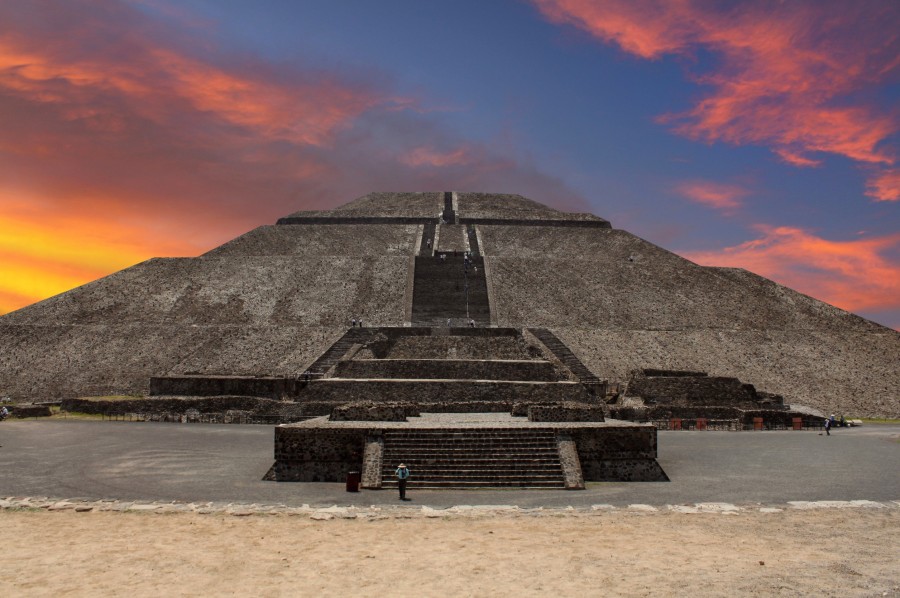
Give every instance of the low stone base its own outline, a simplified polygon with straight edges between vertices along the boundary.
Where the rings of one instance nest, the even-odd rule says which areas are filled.
[[[582,472],[585,480],[599,482],[621,481],[632,482],[660,482],[669,481],[668,476],[655,459],[611,459],[607,460],[595,460],[582,465]]]
[[[461,431],[491,428],[554,430],[562,446],[566,447],[566,486],[572,489],[583,487],[583,481],[668,481],[668,477],[657,462],[656,428],[651,425],[611,420],[604,422],[552,422],[532,423],[507,416],[507,424],[493,420],[482,425],[469,421],[455,422],[445,419],[440,422],[428,422],[424,416],[421,421],[397,422],[363,422],[331,421],[323,417],[295,424],[286,424],[275,427],[275,463],[266,478],[277,481],[344,482],[349,471],[361,471],[368,488],[380,482],[380,476],[369,470],[376,455],[373,449],[385,430],[430,429]]]

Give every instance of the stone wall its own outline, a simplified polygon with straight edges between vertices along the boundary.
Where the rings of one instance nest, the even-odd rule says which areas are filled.
[[[668,481],[668,477],[656,461],[657,453],[657,430],[648,424],[643,426],[588,428],[576,429],[571,432],[571,437],[576,443],[582,471],[585,481]]]
[[[600,422],[605,421],[603,407],[596,405],[589,405],[573,403],[564,403],[553,405],[531,405],[527,411],[528,420],[534,422]]]
[[[347,378],[443,379],[507,380],[556,381],[561,379],[552,363],[546,361],[528,360],[519,361],[499,360],[463,360],[411,359],[355,360],[339,362],[334,373],[334,377]]]
[[[408,416],[419,416],[419,410],[416,405],[409,403],[387,403],[357,402],[336,406],[332,411],[329,419],[333,421],[406,421]]]
[[[413,381],[369,380],[361,381],[332,378],[311,381],[299,400],[342,403],[365,401],[411,402],[416,403],[503,402],[511,404],[518,401],[536,402],[589,401],[589,397],[582,384],[562,382],[558,383],[486,381]]]
[[[432,328],[411,327],[394,329],[382,329],[374,340],[368,343],[358,356],[362,358],[393,359],[506,359],[519,360],[540,358],[540,352],[528,346],[524,341],[519,331],[511,328]]]
[[[211,397],[229,395],[236,395],[252,397],[260,397],[278,400],[284,397],[298,395],[307,384],[305,381],[281,378],[261,378],[191,376],[152,377],[150,381],[150,395],[161,395],[204,396]]]
[[[223,413],[230,410],[239,410],[258,415],[278,415],[293,416],[308,415],[303,410],[303,406],[297,403],[284,402],[254,397],[235,396],[231,397],[186,398],[170,397],[112,400],[88,398],[65,399],[61,400],[61,409],[70,412],[111,415],[120,415],[129,413],[184,414],[191,410],[201,413]]]
[[[322,482],[343,482],[350,471],[362,471],[364,453],[368,431],[364,429],[339,429],[307,428],[276,426],[275,431],[275,464],[270,472],[271,478],[277,481]]]
[[[737,378],[729,377],[709,376],[705,375],[699,376],[657,376],[633,375],[629,381],[626,392],[628,396],[640,397],[648,404],[697,405],[718,405],[749,406],[757,403],[757,395],[752,385],[744,385]]]
[[[53,414],[49,405],[34,405],[18,404],[9,406],[8,408],[11,417],[23,419],[25,418],[48,417]]]

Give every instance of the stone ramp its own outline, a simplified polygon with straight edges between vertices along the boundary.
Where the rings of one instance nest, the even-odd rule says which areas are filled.
[[[605,382],[599,378],[585,366],[577,356],[554,334],[550,330],[541,328],[529,328],[528,330],[539,340],[584,384],[591,386],[595,386],[605,384]]]
[[[318,378],[325,377],[355,344],[365,343],[378,330],[374,328],[352,328],[334,343],[314,362],[303,372],[303,378]]]
[[[555,431],[549,430],[530,430],[473,428],[469,429],[434,429],[386,430],[383,437],[382,488],[397,488],[396,467],[401,462],[409,466],[412,475],[408,484],[409,489],[504,487],[527,488],[566,488]]]

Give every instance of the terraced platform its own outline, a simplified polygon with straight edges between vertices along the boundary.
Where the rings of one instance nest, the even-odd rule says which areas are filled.
[[[584,489],[584,481],[666,481],[668,477],[657,462],[656,430],[652,425],[610,420],[603,422],[529,422],[527,418],[501,413],[425,413],[402,422],[333,421],[322,417],[275,427],[275,462],[269,476],[277,481],[343,481],[349,470],[361,471],[363,487],[374,489],[396,486],[392,472],[403,461],[412,471],[411,485],[425,488],[472,488],[495,487]]]

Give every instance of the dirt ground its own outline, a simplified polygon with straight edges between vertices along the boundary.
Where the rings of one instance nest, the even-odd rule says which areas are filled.
[[[745,511],[735,514],[638,513],[629,511],[486,515],[480,516],[409,517],[398,513],[377,519],[316,521],[306,517],[284,515],[170,514],[99,512],[0,511],[0,546],[3,552],[0,596],[372,596],[393,594],[411,596],[759,596],[900,596],[900,508],[866,509],[788,510],[772,513]]]

